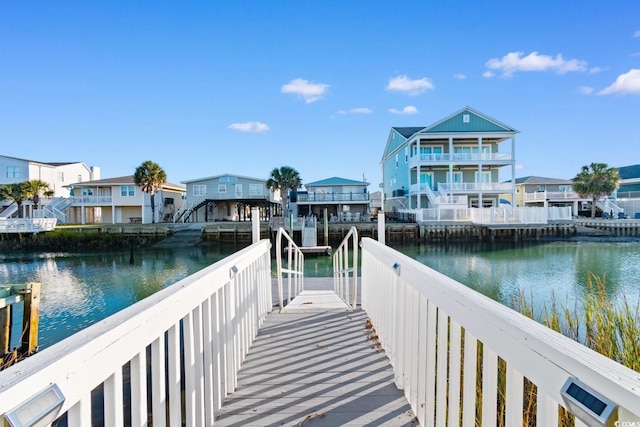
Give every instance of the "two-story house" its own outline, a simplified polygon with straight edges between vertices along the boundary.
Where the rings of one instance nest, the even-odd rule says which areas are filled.
[[[153,215],[151,207],[151,196],[135,184],[133,175],[74,183],[68,186],[71,193],[70,203],[64,210],[66,223],[90,224],[92,223],[105,224],[167,222],[171,221],[176,212],[183,207],[185,187],[170,183],[165,183],[159,191],[155,193]]]
[[[431,125],[424,127],[393,127],[390,131],[381,162],[383,175],[384,209],[389,213],[405,209],[472,207],[493,207],[499,205],[500,194],[508,193],[515,200],[515,138],[519,131],[469,107],[467,107]]]
[[[100,178],[100,169],[96,167],[90,167],[81,162],[45,162],[0,155],[0,185],[21,183],[25,181],[38,180],[46,182],[53,193],[53,200],[69,197],[70,193],[69,184],[76,182],[81,182]],[[7,216],[15,212],[16,207],[9,201],[0,201],[0,211],[10,208],[2,214]],[[23,204],[23,217],[30,217],[32,205],[26,200]],[[40,204],[45,207],[52,201],[42,198]]]
[[[579,215],[579,213],[590,209],[589,204],[591,198],[584,198],[574,191],[573,192],[572,181],[568,179],[563,179],[533,176],[517,178],[515,181],[516,185],[516,197],[515,202],[516,206],[524,206],[528,207],[533,206],[555,207],[570,206],[573,216]]]
[[[250,219],[251,208],[258,207],[260,212],[261,219],[267,220],[275,213],[280,202],[279,196],[266,188],[266,179],[262,179],[230,174],[224,174],[181,182],[186,185],[186,201],[185,208],[179,212],[175,219],[177,221],[203,222],[220,221],[244,221]]]
[[[370,200],[368,190],[368,182],[335,177],[304,184],[307,191],[297,192],[297,215],[314,215],[319,218],[323,217],[325,207],[330,218],[350,220],[357,220],[364,219],[370,212]]]
[[[625,166],[617,168],[620,177],[619,186],[615,194],[616,204],[621,207],[626,215],[632,218],[640,219],[640,164]]]

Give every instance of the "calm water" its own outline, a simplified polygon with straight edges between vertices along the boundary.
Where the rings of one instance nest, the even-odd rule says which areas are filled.
[[[33,281],[42,283],[40,330],[40,345],[44,348],[201,269],[239,249],[231,246],[136,251],[132,265],[129,252],[84,254],[67,253],[24,254],[0,254],[0,283],[24,283]],[[571,303],[586,292],[587,274],[606,275],[607,290],[611,295],[637,301],[640,284],[640,243],[549,242],[551,243],[488,246],[474,245],[417,245],[395,246],[398,250],[443,273],[507,305],[520,290],[531,297],[536,305],[550,303],[553,294],[560,303]],[[330,276],[332,272],[330,258],[325,256],[309,256],[305,263],[305,273],[310,276]]]

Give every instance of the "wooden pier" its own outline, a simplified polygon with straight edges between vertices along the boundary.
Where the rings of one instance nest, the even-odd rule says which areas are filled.
[[[261,426],[274,425],[319,426],[360,425],[412,426],[418,425],[403,392],[395,386],[393,372],[385,352],[381,347],[364,311],[351,309],[331,291],[322,290],[332,288],[333,278],[307,278],[304,289],[313,288],[295,298],[281,313],[277,310],[269,314],[240,369],[236,391],[226,398],[215,423],[220,426]]]
[[[0,369],[9,366],[21,358],[28,356],[36,352],[38,347],[38,333],[40,294],[41,283],[30,283],[18,285],[0,285]],[[24,303],[22,322],[14,322],[14,306],[20,302]],[[20,338],[20,346],[12,348],[12,336],[17,334]],[[13,328],[17,325],[21,327],[19,333],[14,333]]]

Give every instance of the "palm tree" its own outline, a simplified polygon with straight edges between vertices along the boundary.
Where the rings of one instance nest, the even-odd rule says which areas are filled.
[[[23,201],[29,198],[28,180],[23,182],[7,184],[0,186],[0,200],[9,200],[16,203],[18,210],[18,217],[21,218],[23,217],[22,206]]]
[[[268,180],[266,182],[266,187],[273,192],[279,190],[281,195],[282,213],[284,217],[286,210],[289,190],[294,190],[302,185],[302,181],[299,172],[293,168],[288,166],[281,166],[283,167],[273,169]]]
[[[25,186],[27,190],[27,197],[33,201],[34,205],[34,209],[38,210],[38,206],[40,201],[40,196],[43,195],[50,194],[51,192],[48,183],[40,180],[31,180],[25,182]]]
[[[591,210],[591,218],[595,217],[596,204],[597,200],[614,192],[618,187],[620,177],[617,169],[608,167],[606,163],[592,163],[588,166],[583,166],[580,172],[572,179],[573,183],[573,189],[582,197],[589,197],[592,199]]]
[[[159,165],[152,161],[147,160],[137,167],[134,174],[134,183],[142,188],[142,190],[150,195],[151,208],[152,214],[152,223],[155,223],[155,208],[154,197],[156,192],[161,189],[166,182],[167,177],[165,172]]]

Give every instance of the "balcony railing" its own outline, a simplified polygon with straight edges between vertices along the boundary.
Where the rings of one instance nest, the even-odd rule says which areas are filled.
[[[508,162],[513,160],[513,153],[441,153],[439,154],[426,154],[416,155],[410,158],[410,165],[415,165],[419,162],[426,163],[456,163],[467,162],[471,163],[484,162]]]
[[[354,193],[351,192],[347,193],[319,193],[297,194],[297,203],[304,202],[302,203],[313,202],[367,202],[369,199],[369,193]]]
[[[550,192],[544,191],[542,192],[525,193],[525,202],[542,202],[546,200],[566,200],[571,201],[575,200],[582,199],[577,192]]]
[[[455,192],[474,192],[487,191],[498,192],[496,191],[505,192],[513,191],[514,185],[510,183],[494,182],[485,183],[467,182],[460,183],[438,183],[438,191]]]
[[[113,200],[113,196],[77,196],[72,198],[72,204],[77,206],[78,205],[111,205]]]

